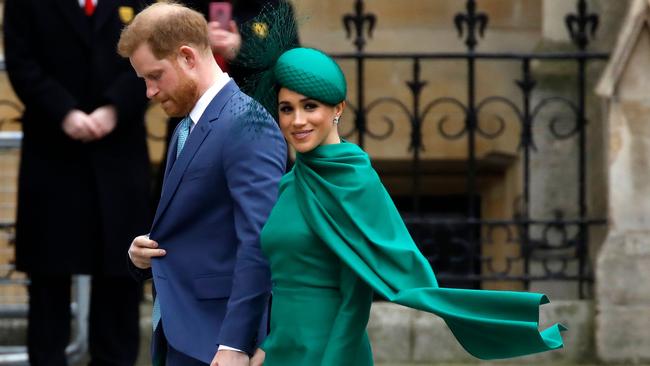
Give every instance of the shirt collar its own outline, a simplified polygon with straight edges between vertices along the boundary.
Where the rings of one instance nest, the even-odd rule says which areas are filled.
[[[200,98],[197,102],[194,107],[191,111],[189,115],[192,120],[194,125],[199,121],[203,114],[205,110],[213,99],[230,80],[229,74],[222,72],[217,78],[214,83],[210,86]]]

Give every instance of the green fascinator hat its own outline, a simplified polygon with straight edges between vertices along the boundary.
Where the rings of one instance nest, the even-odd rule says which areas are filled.
[[[330,57],[323,52],[312,48],[295,48],[283,53],[277,61],[273,69],[276,84],[308,97],[330,105],[335,105],[346,99],[347,87],[345,77],[338,64]]]

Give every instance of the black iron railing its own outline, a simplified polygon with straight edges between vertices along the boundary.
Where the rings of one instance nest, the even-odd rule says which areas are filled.
[[[577,0],[577,13],[565,16],[565,22],[575,49],[571,52],[520,53],[496,52],[477,52],[476,47],[488,28],[489,15],[478,10],[476,0],[466,0],[464,11],[454,16],[453,23],[467,50],[462,52],[368,53],[365,47],[379,21],[376,15],[365,11],[364,0],[354,0],[354,13],[343,15],[343,24],[355,47],[355,52],[333,54],[339,60],[352,60],[356,67],[356,95],[350,95],[348,103],[354,113],[354,127],[345,133],[363,147],[367,139],[388,140],[395,130],[396,123],[406,123],[410,129],[409,151],[411,156],[411,203],[404,217],[420,248],[430,260],[442,282],[477,287],[479,281],[492,280],[522,281],[526,287],[533,281],[557,280],[578,282],[580,298],[587,296],[587,285],[593,280],[588,261],[589,228],[606,223],[604,219],[587,217],[587,154],[586,115],[587,89],[586,70],[590,62],[608,59],[608,54],[588,51],[588,46],[598,27],[598,15],[589,12],[586,0]],[[441,106],[452,107],[464,116],[463,126],[452,131],[450,120],[446,115],[437,121],[438,134],[445,140],[465,139],[467,143],[467,157],[465,165],[465,215],[448,217],[428,215],[422,211],[422,154],[424,147],[423,124],[428,115]],[[570,113],[568,117],[553,116],[548,122],[550,134],[554,139],[576,141],[577,145],[575,215],[556,210],[552,219],[531,218],[531,155],[537,151],[533,126],[539,124],[542,112],[560,106]],[[502,220],[489,220],[480,218],[477,178],[479,173],[477,155],[477,138],[494,139],[502,136],[508,123],[515,123],[521,131],[518,143],[523,183],[523,190],[514,217]],[[428,82],[422,79],[422,61],[457,60],[466,64],[467,94],[465,100],[447,96],[428,101],[422,100],[422,92]],[[411,79],[403,82],[413,98],[410,106],[396,97],[386,96],[367,101],[366,66],[369,62],[412,62]],[[498,95],[477,99],[477,63],[483,61],[518,62],[521,66],[519,75],[514,81],[520,93],[520,100],[514,100]],[[575,64],[575,78],[568,78],[566,82],[575,92],[575,99],[552,95],[535,101],[533,97],[538,85],[530,66],[534,62],[571,62]],[[368,114],[380,104],[393,106],[405,114],[402,121],[385,118],[386,127],[381,134],[369,128]],[[495,232],[501,232],[501,241],[518,247],[519,256],[499,258],[482,254],[481,248],[494,242]],[[486,106],[496,104],[510,110],[515,117],[508,119],[496,116],[497,128],[485,129],[480,116]],[[535,261],[542,270],[531,271],[531,265]],[[494,264],[497,259],[507,264],[498,268]],[[572,125],[567,129],[567,119]]]

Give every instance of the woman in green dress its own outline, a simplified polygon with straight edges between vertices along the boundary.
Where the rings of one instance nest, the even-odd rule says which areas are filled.
[[[271,265],[273,298],[270,333],[262,347],[266,354],[265,366],[365,366],[374,364],[366,329],[374,291],[389,301],[435,314],[442,317],[462,346],[471,354],[482,359],[509,358],[563,347],[558,323],[540,333],[538,329],[538,307],[548,301],[544,295],[534,293],[440,288],[428,262],[418,250],[365,152],[354,144],[341,140],[336,126],[345,107],[346,85],[344,76],[335,61],[321,51],[305,48],[296,48],[283,53],[271,70],[278,102],[268,107],[276,116],[285,137],[296,152],[295,166],[281,181],[279,197],[261,234],[262,248]],[[274,98],[259,98],[267,103]]]

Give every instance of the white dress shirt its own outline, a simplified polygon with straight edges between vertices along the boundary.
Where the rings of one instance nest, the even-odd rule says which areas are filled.
[[[85,0],[78,0],[78,1],[80,5],[80,7],[84,8],[85,6]],[[97,5],[98,0],[93,0],[93,3],[96,7]]]
[[[214,98],[219,92],[231,79],[227,73],[222,72],[217,78],[213,84],[209,87],[199,99],[191,111],[189,115],[193,123],[190,127],[190,133],[196,125],[202,116],[205,110]]]

